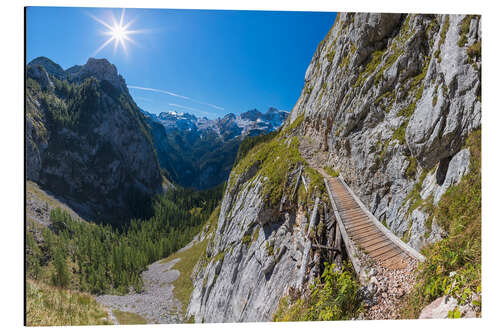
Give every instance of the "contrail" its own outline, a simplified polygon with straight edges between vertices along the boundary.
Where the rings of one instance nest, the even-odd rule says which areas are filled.
[[[224,108],[213,104],[200,101],[197,100],[189,97],[178,94],[175,93],[170,91],[153,88],[145,87],[138,86],[128,85],[128,88],[133,89],[148,91],[161,93],[169,95],[175,97],[187,100],[203,105],[209,106],[215,109],[220,110],[224,110]]]

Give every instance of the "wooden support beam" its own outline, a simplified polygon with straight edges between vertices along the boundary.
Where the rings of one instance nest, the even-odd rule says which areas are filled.
[[[292,194],[292,199],[293,199],[295,195],[297,190],[300,183],[300,181],[303,169],[303,167],[301,164],[299,171],[297,179],[295,184],[293,193]]]
[[[307,184],[303,175],[302,174],[301,178],[305,188],[306,192],[308,192],[308,188]]]
[[[324,249],[332,251],[340,252],[339,250],[334,247],[322,245],[321,244],[317,244],[315,243],[316,244],[312,244],[312,248],[319,249]]]

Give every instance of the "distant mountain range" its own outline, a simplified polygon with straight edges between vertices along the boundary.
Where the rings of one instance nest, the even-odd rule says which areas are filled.
[[[240,136],[244,137],[248,135],[252,136],[270,132],[279,128],[283,122],[288,116],[289,112],[270,107],[267,112],[263,113],[256,109],[249,110],[238,116],[232,113],[227,114],[222,118],[211,120],[205,117],[199,118],[192,114],[173,111],[161,112],[158,116],[143,110],[141,111],[153,120],[162,124],[167,131],[173,130],[190,131],[198,132],[201,135],[209,131],[216,133],[221,140],[227,141]]]
[[[241,141],[248,136],[254,136],[275,131],[281,126],[288,116],[289,112],[270,107],[265,114],[256,109],[250,110],[237,115],[230,113],[221,118],[211,120],[204,117],[199,118],[192,114],[173,111],[163,112],[157,115],[142,110],[153,130],[153,141],[157,151],[160,164],[167,171],[174,182],[184,186],[202,189],[214,186],[226,180],[233,164]]]

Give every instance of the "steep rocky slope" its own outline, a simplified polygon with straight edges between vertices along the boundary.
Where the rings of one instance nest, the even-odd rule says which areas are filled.
[[[438,226],[428,219],[429,213],[449,186],[458,182],[468,169],[470,155],[467,149],[462,149],[469,134],[481,124],[481,57],[480,52],[481,30],[479,17],[459,15],[395,15],[343,14],[319,47],[306,73],[304,90],[291,114],[290,121],[304,117],[298,133],[312,138],[320,148],[329,152],[328,163],[338,169],[376,217],[417,249],[427,242],[438,239],[442,236]]]
[[[26,160],[27,178],[63,198],[73,209],[89,219],[112,222],[116,224],[126,223],[130,217],[147,215],[149,198],[162,191],[162,177],[148,126],[129,93],[124,80],[117,72],[116,68],[106,60],[90,58],[84,66],[76,66],[65,71],[58,65],[46,58],[36,58],[27,67],[26,116]]]
[[[157,151],[160,164],[168,173],[173,181],[182,186],[203,189],[215,186],[227,180],[241,142],[246,136],[254,136],[271,132],[279,129],[288,116],[289,112],[278,110],[270,107],[267,112],[263,113],[255,109],[245,112],[237,116],[231,112],[223,117],[212,120],[205,117],[199,118],[191,114],[172,111],[164,112],[156,115],[143,111],[147,118],[148,123],[153,130],[152,135],[154,145]]]
[[[356,193],[377,218],[416,249],[447,235],[433,218],[433,209],[447,188],[459,182],[469,167],[470,151],[465,147],[465,141],[473,131],[480,128],[481,118],[481,46],[480,18],[476,16],[450,15],[351,14],[342,13],[318,48],[306,73],[303,91],[283,128],[277,136],[251,150],[232,170],[222,203],[216,228],[209,234],[206,252],[195,268],[192,275],[194,287],[187,313],[198,322],[245,321],[270,320],[280,298],[301,290],[321,273],[322,259],[332,261],[332,254],[313,247],[319,243],[331,246],[336,234],[331,228],[331,215],[321,177],[311,166],[329,167],[338,170]]]

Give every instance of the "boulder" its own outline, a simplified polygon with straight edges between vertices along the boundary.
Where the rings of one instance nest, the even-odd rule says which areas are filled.
[[[449,296],[442,296],[435,300],[431,303],[422,309],[419,319],[443,319],[448,318],[448,313],[456,308],[459,302],[454,298]]]

